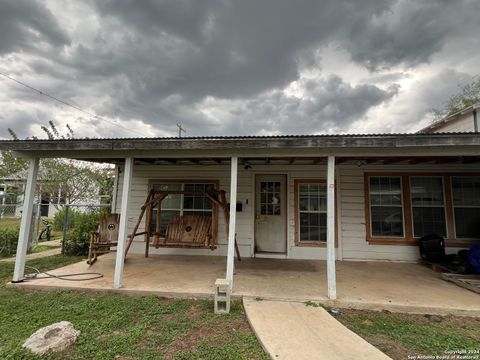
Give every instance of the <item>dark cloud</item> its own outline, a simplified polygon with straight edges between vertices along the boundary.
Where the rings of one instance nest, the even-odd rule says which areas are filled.
[[[185,122],[197,133],[204,134],[212,133],[247,134],[282,133],[297,134],[336,132],[346,132],[350,123],[355,120],[362,117],[369,109],[393,98],[398,92],[398,86],[393,86],[385,90],[371,85],[361,85],[353,86],[337,76],[332,76],[326,79],[308,80],[301,81],[299,85],[303,90],[301,97],[289,96],[281,91],[275,91],[263,94],[240,105],[234,103],[235,112],[224,115],[229,121],[224,124],[219,124],[206,128],[201,125],[206,122],[194,123]],[[220,107],[224,106],[228,108],[228,104],[219,104]]]
[[[35,48],[43,44],[50,46],[57,47],[69,44],[69,38],[63,30],[59,27],[53,14],[40,2],[33,0],[2,0],[0,3],[0,54],[3,54]]]
[[[196,0],[91,0],[77,3],[48,1],[47,7],[38,1],[0,0],[0,70],[8,72],[71,103],[133,128],[141,122],[152,126],[145,135],[174,134],[176,122],[183,122],[191,135],[206,134],[302,133],[313,132],[347,131],[354,122],[367,121],[371,112],[405,97],[397,83],[409,78],[422,78],[421,85],[412,90],[420,95],[412,98],[415,117],[426,114],[424,108],[434,106],[434,99],[447,93],[435,90],[455,87],[455,76],[435,76],[452,67],[451,60],[470,55],[474,50],[457,47],[455,52],[445,53],[445,46],[461,39],[475,39],[479,26],[474,14],[480,12],[479,2],[468,0],[454,2],[443,0],[327,0],[323,1],[301,0],[293,2],[289,0],[208,0],[200,2]],[[9,89],[10,99],[19,99],[19,104],[37,107],[46,100],[27,90],[15,88]],[[326,70],[322,66],[322,51],[330,46],[346,54],[345,59]],[[77,134],[91,134],[90,128],[98,128],[100,137],[107,127],[103,122],[91,121],[78,128]],[[57,118],[59,113],[50,102],[51,110],[45,117]],[[428,70],[424,67],[432,62],[441,64]],[[415,124],[416,118],[401,123]],[[118,128],[116,133],[124,135],[124,129]],[[35,121],[34,111],[28,111]]]

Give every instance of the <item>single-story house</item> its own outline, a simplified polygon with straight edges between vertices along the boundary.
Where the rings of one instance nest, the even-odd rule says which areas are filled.
[[[27,171],[19,171],[7,177],[0,179],[0,198],[5,200],[4,205],[9,216],[16,217],[20,217],[22,213],[23,201],[23,196],[27,179]],[[63,203],[65,205],[65,197],[61,189],[53,193],[42,189],[42,185],[48,182],[46,175],[39,173],[37,177],[37,192],[34,201],[37,207],[36,211],[43,217],[54,217]]]
[[[39,157],[61,157],[100,162],[109,162],[116,165],[115,191],[112,211],[120,213],[119,235],[114,282],[114,287],[121,287],[126,243],[136,224],[150,190],[171,192],[161,205],[161,215],[153,216],[164,224],[177,216],[197,215],[211,217],[216,246],[192,248],[178,247],[150,247],[150,253],[215,256],[227,256],[226,277],[233,287],[234,275],[235,237],[241,257],[296,259],[319,259],[327,261],[328,294],[333,300],[336,296],[335,261],[416,261],[418,257],[418,239],[426,234],[437,233],[444,237],[448,253],[467,247],[480,240],[480,136],[476,133],[416,133],[410,134],[272,136],[253,136],[162,138],[41,140],[0,141],[0,149],[14,151],[20,156],[30,158],[30,163],[14,280],[21,281],[23,277],[27,235],[25,230],[29,224]],[[224,190],[230,215],[224,217],[205,192]],[[135,237],[129,252],[143,252],[145,247],[144,237]],[[142,219],[138,231],[147,230]],[[227,220],[230,232],[223,231]],[[164,234],[166,230],[163,224],[159,231]]]

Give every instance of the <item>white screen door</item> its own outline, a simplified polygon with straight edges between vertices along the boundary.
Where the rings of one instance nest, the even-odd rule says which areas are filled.
[[[287,218],[286,214],[287,210],[286,201],[286,175],[256,175],[256,183],[255,187],[256,191],[255,218],[255,252],[286,253],[286,222]]]

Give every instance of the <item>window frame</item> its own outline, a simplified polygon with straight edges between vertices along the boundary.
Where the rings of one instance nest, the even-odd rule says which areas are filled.
[[[457,230],[455,214],[455,205],[453,199],[453,177],[480,177],[480,173],[474,174],[475,173],[472,173],[468,174],[454,174],[450,176],[451,196],[452,221],[452,228],[454,236],[457,241],[463,241],[461,242],[469,241],[474,242],[480,240],[478,239],[466,237],[457,237]],[[458,206],[456,207],[463,208],[479,208],[480,206],[467,206],[463,205],[465,206]]]
[[[371,238],[378,238],[399,239],[403,239],[406,233],[405,218],[405,214],[404,187],[403,180],[402,176],[392,175],[377,175],[372,177],[386,177],[399,178],[400,182],[400,187],[401,201],[400,206],[402,213],[402,236],[394,236],[396,235],[388,236],[374,236],[372,232],[371,213],[372,204],[370,202],[370,195],[371,191],[370,184],[370,176],[368,180],[369,208],[369,214],[370,220],[369,225],[369,234]],[[387,207],[399,207],[397,206],[392,206],[374,205],[372,206]]]
[[[155,184],[213,184],[216,191],[220,190],[219,189],[220,181],[217,179],[148,179],[147,193],[149,193]],[[212,203],[211,215],[212,219],[212,236],[215,243],[216,243],[218,234],[218,204]],[[183,214],[184,211],[183,206],[183,200],[184,194],[181,194],[181,205],[180,214]],[[146,230],[147,227],[148,215],[146,216],[144,226]],[[190,208],[185,211],[192,211]],[[163,209],[168,211],[170,209]],[[171,209],[176,211],[178,209]]]
[[[480,242],[480,238],[478,239],[456,238],[452,188],[452,177],[457,176],[480,176],[479,172],[440,172],[436,171],[432,172],[398,171],[364,171],[364,192],[366,240],[370,245],[397,245],[418,246],[418,237],[414,237],[413,226],[413,211],[410,190],[410,177],[441,177],[443,185],[444,206],[446,221],[446,232],[445,245],[448,247],[466,247]],[[389,237],[371,236],[371,229],[370,196],[370,177],[375,177],[378,176],[397,176],[401,177],[402,188],[403,210],[404,216],[403,220],[405,229],[403,237]]]
[[[308,179],[309,178],[304,178],[300,179],[294,179],[294,245],[297,247],[309,247],[326,248],[328,242],[314,242],[300,241],[300,218],[299,195],[300,197],[299,186],[301,184],[324,184],[326,188],[326,179],[320,178],[314,178]],[[337,196],[335,196],[335,212],[334,216],[335,222],[335,247],[338,247],[338,234],[337,211]],[[336,183],[335,186],[336,189]]]
[[[446,190],[445,185],[445,176],[439,175],[438,174],[434,175],[426,175],[422,174],[422,175],[411,174],[407,175],[409,187],[410,197],[409,199],[412,212],[411,221],[412,233],[413,239],[419,239],[415,235],[413,211],[414,207],[441,207],[439,206],[414,206],[413,204],[411,190],[411,183],[412,177],[441,178],[441,183],[443,202],[442,207],[444,211],[445,227],[445,236],[448,237],[449,232],[449,228],[447,210]]]

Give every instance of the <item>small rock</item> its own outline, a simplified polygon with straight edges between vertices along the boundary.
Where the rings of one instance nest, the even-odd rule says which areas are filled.
[[[439,323],[443,321],[443,317],[438,315],[436,315],[426,314],[425,317],[431,321],[434,322]]]
[[[390,313],[392,312],[386,309],[384,309],[383,308],[382,313],[388,314],[392,314]]]
[[[24,348],[29,350],[37,355],[43,355],[49,352],[62,352],[75,342],[80,334],[80,331],[74,329],[72,324],[67,321],[62,321],[42,328],[38,330],[27,339],[22,346]]]

